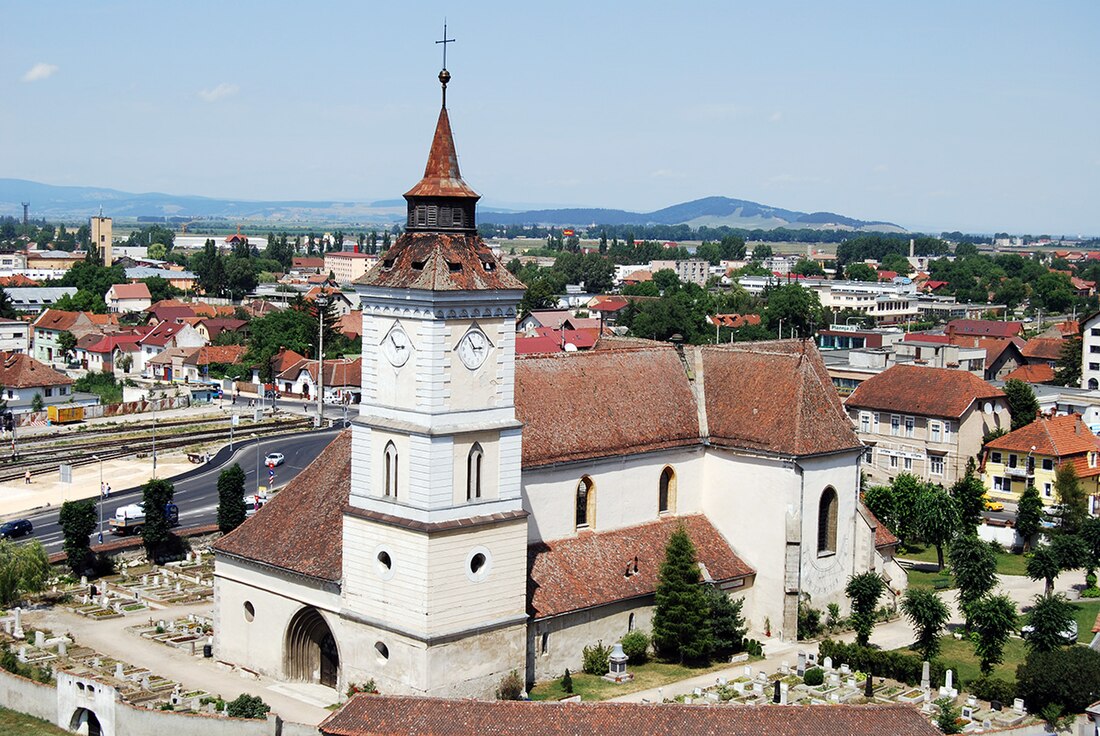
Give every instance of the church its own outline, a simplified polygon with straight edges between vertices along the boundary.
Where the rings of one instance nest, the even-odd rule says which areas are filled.
[[[342,691],[371,679],[384,694],[491,698],[502,677],[515,669],[530,683],[580,668],[582,647],[601,640],[609,645],[634,628],[649,631],[659,568],[670,533],[682,525],[693,539],[703,580],[744,601],[743,611],[753,636],[795,639],[799,601],[821,609],[834,602],[847,609],[844,586],[852,574],[874,569],[887,579],[891,604],[906,580],[891,554],[897,541],[859,503],[861,446],[812,342],[792,340],[713,346],[688,346],[618,338],[602,339],[593,351],[516,357],[516,312],[524,288],[476,233],[476,194],[461,177],[445,99],[450,75],[444,68],[442,105],[423,178],[407,194],[406,232],[356,284],[363,308],[362,404],[351,426],[260,512],[215,544],[215,656],[282,680],[320,683]]]

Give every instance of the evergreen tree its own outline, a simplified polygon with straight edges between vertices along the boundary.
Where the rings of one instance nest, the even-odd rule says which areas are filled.
[[[59,513],[59,524],[63,533],[63,550],[66,555],[66,563],[75,575],[81,575],[88,568],[91,555],[89,536],[94,532],[97,521],[97,510],[95,500],[67,501],[62,504]]]
[[[660,567],[653,619],[653,642],[656,649],[664,658],[683,662],[705,660],[711,647],[706,594],[700,583],[701,574],[697,564],[694,546],[685,528],[681,526],[672,533],[666,546],[665,559]]]
[[[729,595],[714,586],[709,586],[705,589],[709,616],[709,624],[713,649],[716,656],[725,658],[741,649],[746,630],[744,619],[742,615],[743,598],[731,599]]]
[[[1024,551],[1026,552],[1030,549],[1032,540],[1041,529],[1043,506],[1039,492],[1034,485],[1029,484],[1018,501],[1015,522],[1016,529],[1024,541]]]
[[[174,497],[174,484],[164,479],[151,479],[143,486],[143,502],[145,517],[145,522],[142,528],[142,536],[147,558],[155,562],[174,538],[166,514],[166,509]]]
[[[1063,344],[1060,354],[1055,366],[1055,373],[1053,381],[1056,385],[1077,387],[1081,385],[1082,373],[1082,339],[1080,335],[1066,340]]]
[[[217,486],[219,499],[217,518],[218,528],[224,533],[228,533],[242,524],[246,518],[246,506],[244,501],[245,483],[245,474],[239,464],[234,465],[222,471],[219,475]]]
[[[1040,408],[1034,392],[1030,385],[1018,379],[1010,379],[1004,384],[1003,390],[1006,395],[1009,406],[1009,410],[1011,417],[1011,429],[1015,430],[1030,423],[1035,420]]]
[[[880,576],[871,571],[855,575],[849,579],[845,591],[851,602],[852,613],[851,618],[857,637],[857,644],[864,646],[868,645],[869,636],[874,624],[874,614],[877,603],[885,588],[885,584]]]

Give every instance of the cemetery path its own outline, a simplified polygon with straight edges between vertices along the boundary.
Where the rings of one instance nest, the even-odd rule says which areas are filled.
[[[38,627],[49,629],[56,635],[68,633],[78,645],[86,646],[120,661],[148,669],[153,673],[179,683],[187,690],[203,690],[230,700],[242,693],[258,696],[285,720],[315,725],[331,713],[326,709],[294,697],[290,688],[276,688],[278,681],[262,676],[255,679],[217,665],[216,660],[193,656],[189,652],[139,637],[125,629],[143,623],[148,617],[177,619],[194,613],[210,617],[212,604],[208,602],[175,607],[122,618],[95,621],[61,608],[42,611],[29,611],[23,614],[23,627],[28,633]]]

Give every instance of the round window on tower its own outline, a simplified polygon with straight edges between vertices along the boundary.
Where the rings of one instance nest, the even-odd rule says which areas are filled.
[[[244,610],[244,615],[247,622],[253,622],[255,615],[255,610],[254,606],[250,601],[246,601],[243,606]]]
[[[381,641],[378,641],[374,646],[376,653],[376,658],[379,664],[385,664],[389,658],[389,651],[387,645]]]
[[[394,576],[395,572],[394,557],[392,552],[388,547],[379,545],[375,552],[375,566],[377,574],[384,580],[389,580]]]
[[[466,565],[465,572],[468,579],[473,582],[481,582],[485,580],[491,572],[492,564],[492,559],[490,551],[485,546],[477,546],[469,551],[466,557]]]

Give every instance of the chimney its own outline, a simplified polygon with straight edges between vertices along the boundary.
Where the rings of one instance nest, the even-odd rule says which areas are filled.
[[[909,242],[909,257],[914,259],[915,255],[915,239],[911,238]]]

